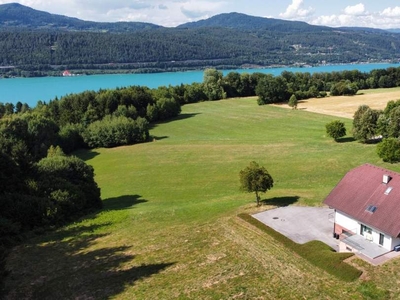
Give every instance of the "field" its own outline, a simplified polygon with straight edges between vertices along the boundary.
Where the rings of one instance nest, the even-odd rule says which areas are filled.
[[[400,166],[383,163],[376,154],[375,145],[363,145],[347,137],[336,143],[325,135],[325,124],[339,117],[271,106],[258,106],[255,99],[247,98],[185,105],[178,120],[156,125],[151,131],[154,142],[132,146],[77,153],[95,168],[96,180],[101,188],[105,209],[67,227],[31,239],[25,244],[14,249],[8,261],[9,276],[6,285],[8,292],[7,299],[339,299],[381,299],[396,298],[400,293],[400,260],[394,260],[382,266],[373,267],[353,257],[349,263],[364,271],[361,278],[351,283],[344,282],[314,266],[276,239],[237,217],[241,213],[252,213],[282,205],[300,205],[319,206],[328,193],[348,170],[366,162],[399,171]],[[240,192],[238,172],[254,160],[266,167],[274,179],[275,186],[264,195],[264,206],[256,208],[253,195]],[[349,132],[351,128],[351,119],[342,118]]]
[[[349,118],[353,118],[354,113],[360,105],[364,104],[369,106],[373,109],[385,109],[387,102],[400,99],[400,88],[391,88],[389,89],[362,90],[356,95],[351,97],[347,96],[334,97],[330,97],[318,99],[316,98],[300,101],[299,100],[298,109],[317,113]],[[287,105],[281,105],[282,107],[289,108]]]

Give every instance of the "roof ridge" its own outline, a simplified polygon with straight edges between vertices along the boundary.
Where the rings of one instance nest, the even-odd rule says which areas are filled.
[[[364,166],[366,166],[377,169],[382,171],[392,173],[390,174],[395,174],[396,176],[400,176],[400,173],[395,171],[391,170],[378,166],[368,163],[365,163],[365,164],[359,167],[354,168],[356,169]]]

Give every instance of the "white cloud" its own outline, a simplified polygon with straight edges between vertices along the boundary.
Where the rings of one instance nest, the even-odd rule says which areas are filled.
[[[357,16],[365,14],[365,9],[364,4],[360,3],[359,4],[352,6],[348,6],[344,9],[344,13],[347,15],[352,15]]]
[[[181,5],[180,9],[183,14],[190,19],[193,20],[201,18],[209,17],[214,12],[218,11],[224,6],[228,3],[224,2],[200,1],[195,1],[194,0],[190,1],[186,1]]]
[[[387,17],[394,18],[400,17],[400,7],[396,6],[397,7],[391,8],[392,7],[387,8],[382,11],[381,16]]]
[[[307,8],[303,8],[303,0],[292,0],[292,3],[289,5],[284,13],[280,13],[279,16],[286,19],[296,19],[308,17],[314,13],[314,9],[311,7]]]

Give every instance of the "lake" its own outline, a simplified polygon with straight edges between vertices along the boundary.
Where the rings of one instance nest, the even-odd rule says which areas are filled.
[[[55,77],[27,78],[18,78],[0,79],[0,102],[4,102],[17,103],[18,101],[25,103],[32,107],[36,105],[38,100],[47,101],[54,99],[57,95],[58,98],[71,93],[78,93],[87,90],[111,89],[119,87],[125,87],[133,85],[146,86],[153,88],[161,86],[188,84],[196,82],[202,82],[203,78],[203,71],[189,71],[187,72],[140,74],[91,75],[87,76]],[[400,67],[400,64],[390,64],[383,63],[379,64],[353,64],[333,65],[304,68],[297,67],[252,69],[223,70],[224,75],[232,71],[240,73],[251,73],[258,72],[279,75],[284,71],[297,72],[328,72],[348,70],[358,70],[362,72],[369,72],[374,69],[385,69],[389,67]]]

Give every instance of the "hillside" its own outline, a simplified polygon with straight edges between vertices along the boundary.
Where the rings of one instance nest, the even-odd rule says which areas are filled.
[[[152,24],[127,22],[123,23],[101,23],[84,21],[74,18],[50,14],[17,4],[0,5],[0,66],[14,66],[14,69],[1,69],[2,74],[8,76],[37,76],[56,75],[66,68],[86,73],[133,72],[155,72],[205,68],[205,67],[234,68],[259,66],[333,63],[351,63],[389,60],[396,61],[400,60],[400,34],[386,31],[367,28],[334,28],[311,25],[307,23],[249,16],[237,13],[222,14],[205,20],[181,25],[175,28],[166,28]]]
[[[325,124],[338,118],[296,110],[286,110],[269,106],[258,106],[255,99],[246,98],[184,105],[182,115],[174,121],[159,124],[153,128],[151,133],[158,141],[133,146],[76,153],[94,167],[98,184],[101,188],[105,209],[69,226],[31,240],[11,253],[8,263],[10,274],[6,281],[7,299],[42,299],[360,299],[396,299],[400,292],[397,275],[400,261],[395,259],[380,267],[373,267],[358,259],[353,259],[352,264],[364,271],[364,279],[349,283],[342,281],[315,267],[268,234],[264,234],[237,219],[236,215],[242,212],[251,213],[281,205],[319,206],[326,196],[348,170],[368,161],[399,172],[400,166],[386,164],[377,159],[376,145],[353,142],[336,143],[324,136]],[[260,209],[255,208],[254,195],[239,191],[239,172],[253,160],[266,167],[276,182],[275,186],[263,196],[265,203]],[[350,129],[351,120],[342,119]],[[376,297],[380,293],[385,293],[386,297]]]
[[[282,32],[311,32],[332,31],[333,29],[328,27],[311,25],[300,21],[289,21],[277,19],[250,16],[245,14],[233,12],[234,13],[226,13],[214,16],[208,19],[183,24],[178,26],[178,28],[195,28],[214,27],[218,27],[256,31],[263,30]]]

